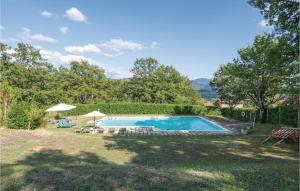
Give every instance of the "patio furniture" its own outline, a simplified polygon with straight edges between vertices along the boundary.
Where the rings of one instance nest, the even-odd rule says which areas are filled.
[[[57,127],[60,128],[67,128],[72,127],[77,125],[77,123],[72,121],[63,120],[59,120],[57,123]]]
[[[125,134],[126,130],[126,128],[119,128],[118,130],[118,134]]]
[[[80,128],[75,128],[74,131],[76,133],[81,133],[82,131],[82,129]]]
[[[116,129],[112,127],[110,127],[106,128],[106,130],[104,132],[104,133],[109,134],[113,134],[116,130]]]
[[[270,136],[262,142],[264,143],[268,141],[268,140],[272,138],[276,140],[279,140],[274,144],[280,143],[287,139],[291,139],[295,142],[299,142],[299,129],[297,128],[279,128],[277,129],[273,129],[272,132],[271,136]]]
[[[95,128],[97,126],[95,125],[101,121],[102,120],[96,120],[96,117],[105,117],[106,115],[98,111],[94,111],[89,113],[88,113],[84,115],[81,116],[86,117],[92,117],[94,118],[93,122],[89,121],[86,123],[90,124],[88,125],[93,124]],[[99,126],[99,125],[100,124],[96,125]]]
[[[106,129],[101,128],[97,128],[96,131],[98,133],[104,133],[104,130]]]

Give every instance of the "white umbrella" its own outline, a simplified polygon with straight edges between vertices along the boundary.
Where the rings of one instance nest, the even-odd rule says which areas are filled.
[[[98,111],[93,111],[84,115],[81,116],[88,117],[94,117],[94,124],[97,125],[95,124],[96,118],[97,117],[102,117],[106,116],[106,115]]]
[[[63,111],[70,110],[76,108],[76,106],[69,105],[67,104],[62,103],[58,104],[52,107],[47,109],[46,112],[52,112]]]

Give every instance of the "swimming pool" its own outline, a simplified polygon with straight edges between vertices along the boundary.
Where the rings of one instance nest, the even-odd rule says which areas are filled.
[[[106,117],[96,126],[109,127],[146,127],[153,127],[157,130],[171,130],[178,131],[182,130],[193,131],[228,131],[228,130],[204,118],[196,116],[173,116],[167,117],[153,116],[147,117]]]

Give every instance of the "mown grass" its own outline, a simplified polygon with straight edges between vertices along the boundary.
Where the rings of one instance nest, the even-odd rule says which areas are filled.
[[[41,129],[33,131],[28,131],[0,129],[1,141],[1,190],[289,190],[299,190],[299,145],[291,142],[287,142],[274,146],[270,142],[262,145],[261,141],[269,134],[274,125],[260,125],[248,135],[218,135],[196,136],[143,137],[105,136],[89,134],[76,134],[70,129],[57,129],[51,126],[46,129]]]

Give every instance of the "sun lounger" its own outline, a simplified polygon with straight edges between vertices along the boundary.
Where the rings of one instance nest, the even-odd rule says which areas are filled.
[[[126,130],[126,128],[119,128],[118,130],[118,134],[125,134]]]
[[[57,123],[57,127],[60,128],[67,128],[72,127],[77,125],[77,123],[75,122],[63,120],[59,120]]]
[[[81,128],[78,128],[74,129],[74,132],[77,133],[81,133],[82,131],[82,129]]]
[[[103,133],[104,131],[104,129],[102,128],[98,128],[96,129],[97,133]]]
[[[106,133],[111,134],[113,134],[115,132],[115,128],[107,128]]]
[[[280,128],[278,129],[273,129],[272,132],[271,136],[270,136],[262,142],[264,143],[268,141],[268,140],[272,138],[276,140],[278,140],[275,144],[279,143],[285,140],[290,138],[291,139],[295,142],[299,142],[299,129],[297,128]]]

